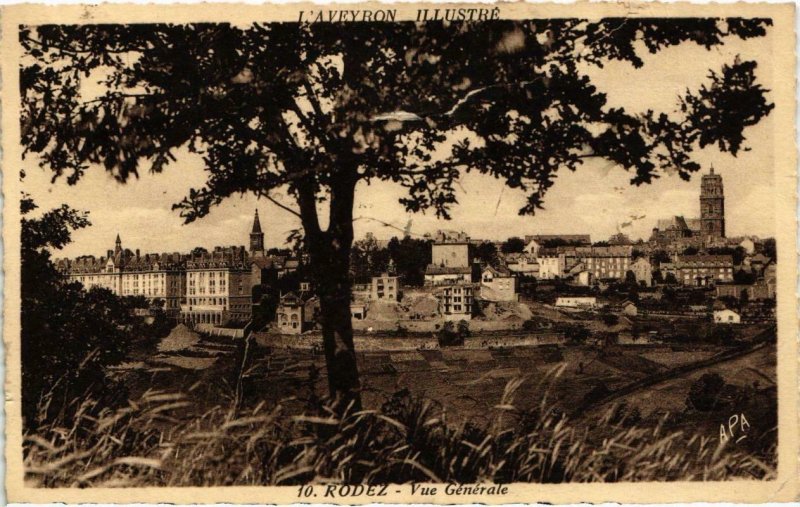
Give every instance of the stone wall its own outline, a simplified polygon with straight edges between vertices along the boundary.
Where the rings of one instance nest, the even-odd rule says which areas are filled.
[[[438,342],[435,337],[408,337],[354,336],[354,344],[358,352],[386,350],[400,351],[411,350],[430,350],[439,348]],[[520,336],[475,336],[466,338],[463,348],[468,349],[476,349],[523,346],[532,346],[564,343],[563,335],[556,333],[537,333]],[[309,350],[321,347],[323,337],[318,333],[308,333],[301,335],[280,335],[260,332],[254,334],[258,344],[265,346],[286,349],[304,349]]]

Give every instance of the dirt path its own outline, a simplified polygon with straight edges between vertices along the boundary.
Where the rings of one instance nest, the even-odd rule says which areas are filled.
[[[772,344],[768,341],[761,341],[749,347],[733,349],[703,360],[698,361],[664,371],[630,383],[600,398],[581,403],[574,412],[574,416],[579,416],[598,407],[642,389],[651,388],[659,384],[670,381],[696,371],[753,354]],[[771,333],[767,330],[764,335]]]

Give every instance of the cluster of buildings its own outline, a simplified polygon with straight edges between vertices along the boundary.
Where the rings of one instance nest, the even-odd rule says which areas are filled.
[[[499,253],[494,262],[482,263],[472,255],[480,242],[462,232],[440,231],[430,237],[431,261],[425,270],[423,291],[428,291],[438,301],[438,316],[444,320],[470,320],[480,302],[517,302],[521,279],[558,280],[572,285],[586,287],[621,280],[645,287],[662,284],[715,288],[717,297],[741,297],[745,292],[751,300],[775,297],[775,261],[758,252],[760,246],[757,238],[726,238],[723,179],[712,170],[701,179],[700,218],[673,217],[658,221],[649,240],[634,243],[621,233],[595,245],[588,234],[525,235],[522,252]],[[249,250],[242,246],[217,247],[211,252],[196,248],[192,253],[141,254],[124,248],[118,235],[114,248],[101,257],[87,256],[57,260],[57,266],[72,280],[82,283],[86,288],[103,287],[121,296],[142,296],[161,303],[167,313],[186,323],[220,325],[248,322],[252,316],[256,286],[266,287],[301,267],[302,258],[267,254],[257,210],[249,237]],[[319,313],[319,304],[310,283],[301,281],[297,291],[281,294],[274,325],[280,333],[300,333],[314,326]],[[370,282],[354,285],[350,311],[353,319],[364,320],[373,301],[399,302],[403,280],[395,274],[390,263],[387,272],[372,273]],[[557,298],[558,306],[588,308],[596,306],[592,298],[563,295]],[[736,266],[732,255],[706,253],[710,250],[742,247],[746,255]],[[751,274],[751,283],[734,283],[738,271]]]
[[[295,269],[300,260],[276,256],[267,256],[264,249],[264,234],[256,211],[248,250],[243,246],[217,247],[212,251],[197,249],[187,254],[177,253],[145,254],[123,248],[121,238],[117,236],[114,248],[101,257],[85,256],[74,259],[58,259],[55,264],[70,280],[79,282],[86,288],[103,287],[120,296],[142,296],[154,302],[160,301],[166,313],[187,323],[220,325],[232,322],[243,323],[248,321],[252,314],[252,287],[268,279],[274,279]]]

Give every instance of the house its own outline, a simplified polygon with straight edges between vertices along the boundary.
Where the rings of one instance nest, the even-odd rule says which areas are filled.
[[[587,309],[594,309],[598,306],[596,297],[592,296],[558,296],[554,306],[562,308]]]
[[[489,301],[517,301],[518,297],[517,290],[517,279],[507,268],[487,266],[483,270],[481,274],[481,299]]]
[[[538,277],[540,273],[540,266],[537,260],[533,255],[525,253],[517,253],[513,254],[507,254],[505,257],[506,267],[513,272],[528,276]]]
[[[460,282],[439,287],[434,293],[439,302],[439,312],[445,320],[450,321],[471,320],[474,298],[474,289],[472,284]]]
[[[300,334],[304,331],[305,313],[305,305],[302,299],[291,291],[281,296],[279,304],[276,313],[276,326],[278,331],[282,334]]]
[[[624,315],[631,316],[638,316],[638,309],[635,303],[629,300],[624,300],[621,305],[621,311]]]
[[[432,245],[432,256],[431,265],[442,267],[470,267],[471,262],[469,247],[469,242],[437,242]]]
[[[350,308],[351,318],[354,320],[365,320],[367,312],[367,307],[366,303],[358,301],[354,301],[350,303]]]
[[[397,301],[398,299],[399,281],[397,276],[391,276],[386,273],[382,273],[381,275],[372,277],[370,291],[370,298],[373,300],[380,300]]]
[[[747,255],[752,255],[755,251],[756,247],[756,243],[750,238],[744,238],[739,244],[745,251]]]
[[[589,286],[593,283],[594,279],[592,275],[588,270],[583,269],[579,269],[575,275],[573,280],[575,284],[583,286]]]
[[[539,265],[539,279],[550,280],[562,277],[566,270],[566,254],[555,249],[539,249],[537,257],[537,261]]]
[[[635,277],[637,283],[641,285],[642,283],[647,287],[652,286],[653,280],[652,271],[653,273],[652,265],[646,257],[639,257],[630,264],[630,271],[632,271]]]
[[[582,262],[595,279],[611,279],[624,280],[627,272],[630,268],[632,257],[633,246],[626,246],[577,247],[574,254],[576,258]]]
[[[733,260],[731,255],[677,255],[672,263],[662,263],[661,268],[666,280],[667,275],[672,274],[678,283],[689,286],[706,286],[722,282],[731,282],[733,278]]]
[[[715,310],[713,313],[713,320],[715,324],[738,324],[741,322],[741,318],[740,314],[728,308],[720,310]]]
[[[557,234],[549,235],[542,234],[538,235],[529,235],[525,236],[525,241],[526,245],[524,251],[531,254],[538,256],[539,252],[542,248],[554,248],[562,246],[589,246],[591,243],[590,235],[586,234]]]
[[[453,267],[439,266],[431,264],[427,266],[425,274],[425,285],[432,286],[462,282],[471,282],[472,270],[471,266],[461,267]]]

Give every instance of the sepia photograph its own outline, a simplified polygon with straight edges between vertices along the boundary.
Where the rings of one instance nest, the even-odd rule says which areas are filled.
[[[185,7],[161,14],[130,6],[18,7],[3,13],[3,102],[5,286],[9,461],[10,500],[236,502],[238,487],[275,488],[277,503],[449,502],[557,499],[543,485],[623,484],[643,495],[641,483],[663,483],[664,500],[746,499],[751,494],[797,494],[796,265],[793,8],[788,6],[606,6],[299,4],[226,14],[234,6],[212,5],[206,16]],[[591,489],[573,489],[573,501],[592,500]],[[641,498],[613,488],[602,499]],[[107,487],[151,495],[112,497]]]

